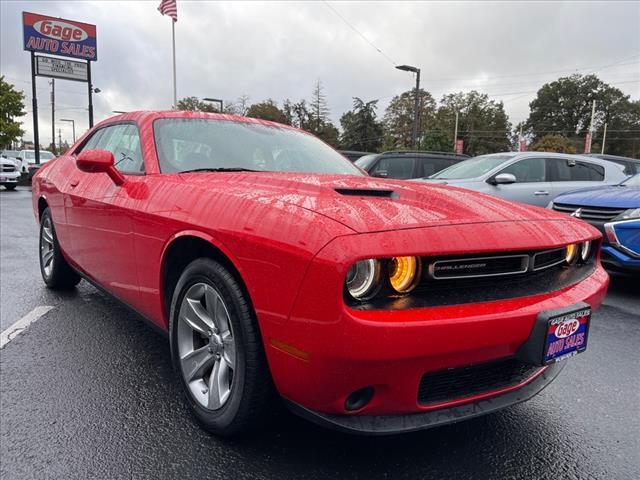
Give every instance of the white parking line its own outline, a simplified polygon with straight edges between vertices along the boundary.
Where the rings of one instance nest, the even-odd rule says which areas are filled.
[[[0,349],[1,349],[12,340],[29,327],[29,325],[36,321],[45,314],[55,307],[52,306],[39,306],[34,309],[1,333],[0,334]]]

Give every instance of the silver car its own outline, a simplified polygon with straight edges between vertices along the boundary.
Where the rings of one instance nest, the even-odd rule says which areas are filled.
[[[422,181],[442,183],[483,192],[509,200],[545,207],[559,194],[580,188],[619,183],[627,177],[622,166],[612,162],[586,156],[540,152],[506,152],[475,157],[462,161],[443,170]]]

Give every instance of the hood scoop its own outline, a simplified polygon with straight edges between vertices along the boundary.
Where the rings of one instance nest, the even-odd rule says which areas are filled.
[[[376,189],[348,188],[335,188],[334,190],[339,194],[345,196],[373,197],[380,198],[390,198],[395,199],[400,196],[394,190]]]

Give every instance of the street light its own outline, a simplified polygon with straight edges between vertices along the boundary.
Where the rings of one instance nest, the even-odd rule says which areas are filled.
[[[75,121],[72,119],[61,119],[59,120],[65,122],[69,122],[72,124],[73,138],[73,142],[75,145],[76,140],[75,127]]]
[[[419,106],[420,102],[419,99],[420,77],[420,70],[419,68],[407,65],[401,65],[394,67],[399,70],[411,72],[416,74],[416,85],[415,89],[414,110],[414,116],[412,138],[412,148],[416,149],[417,138],[418,134],[419,110]]]
[[[220,108],[219,110],[221,114],[223,111],[223,100],[219,99],[211,98],[203,98],[203,101],[211,102],[220,104]]]

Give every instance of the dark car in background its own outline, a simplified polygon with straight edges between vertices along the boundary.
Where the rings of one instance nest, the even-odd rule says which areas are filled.
[[[349,161],[354,162],[360,158],[367,155],[371,155],[373,153],[371,152],[356,151],[348,150],[340,150],[339,153],[346,157]]]
[[[598,158],[620,164],[620,165],[624,166],[624,173],[630,176],[635,174],[640,173],[640,160],[632,158],[613,155],[604,154],[590,153],[591,154],[586,154],[586,156]]]
[[[404,179],[425,178],[463,160],[467,160],[470,156],[448,152],[420,151],[407,151],[390,151],[378,154],[372,154],[361,157],[354,163],[359,167],[368,172],[370,176],[385,178],[400,179]]]

